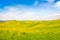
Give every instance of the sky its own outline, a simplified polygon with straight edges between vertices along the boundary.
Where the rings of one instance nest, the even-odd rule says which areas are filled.
[[[0,20],[47,20],[60,19],[60,0],[0,0]]]

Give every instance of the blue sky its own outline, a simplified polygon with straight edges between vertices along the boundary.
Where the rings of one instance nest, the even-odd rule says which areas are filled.
[[[48,0],[0,0],[0,7],[9,6],[18,4],[21,5],[33,6],[35,2],[36,1],[37,1],[41,4],[42,3],[48,3]],[[59,0],[54,0],[53,4],[54,3],[58,1]]]
[[[0,20],[45,20],[56,19],[60,18],[60,0],[0,0]]]

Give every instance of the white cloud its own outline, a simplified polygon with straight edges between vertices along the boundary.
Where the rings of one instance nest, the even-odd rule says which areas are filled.
[[[57,1],[53,7],[55,7],[59,9],[60,9],[60,1],[58,1],[58,3]]]
[[[40,2],[36,0],[34,3],[34,6],[37,6],[39,3]]]
[[[51,20],[52,18],[52,20],[56,19],[60,19],[60,13],[55,13],[57,14],[54,14],[46,16],[45,20],[46,19],[47,20]]]
[[[56,0],[47,0],[48,2],[52,3]]]
[[[45,20],[48,19],[56,14],[53,15],[52,14],[49,14],[48,17],[47,14],[43,16],[43,15],[41,15],[41,14],[45,14],[45,12],[44,12],[45,10],[44,11],[43,10],[41,12],[39,8],[39,11],[37,11],[38,9],[34,9],[26,6],[24,7],[24,6],[16,6],[14,7],[14,6],[6,6],[3,10],[2,12],[0,12],[0,20]],[[40,13],[42,13],[40,14]],[[58,13],[57,14],[58,14]],[[51,15],[52,15],[52,16]],[[54,19],[55,19],[55,18]]]
[[[28,7],[24,7],[26,8],[22,7],[24,6],[20,7],[16,6],[16,7],[7,6],[3,9],[5,10],[1,12],[3,13],[0,12],[0,20],[33,20],[38,18],[35,17],[38,15],[35,15],[36,10],[35,12],[34,10],[29,8],[28,10]],[[7,12],[4,12],[5,11]]]

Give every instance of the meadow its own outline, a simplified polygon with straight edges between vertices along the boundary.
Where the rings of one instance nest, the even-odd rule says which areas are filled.
[[[60,40],[60,19],[56,20],[50,20],[46,21],[34,20],[28,20],[22,21],[12,20],[0,22],[0,40]]]

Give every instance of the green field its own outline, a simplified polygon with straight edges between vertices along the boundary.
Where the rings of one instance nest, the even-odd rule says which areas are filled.
[[[60,40],[60,19],[58,20],[52,20],[46,21],[34,20],[35,21],[31,20],[27,20],[23,21],[12,20],[1,22],[0,23],[0,40]]]

